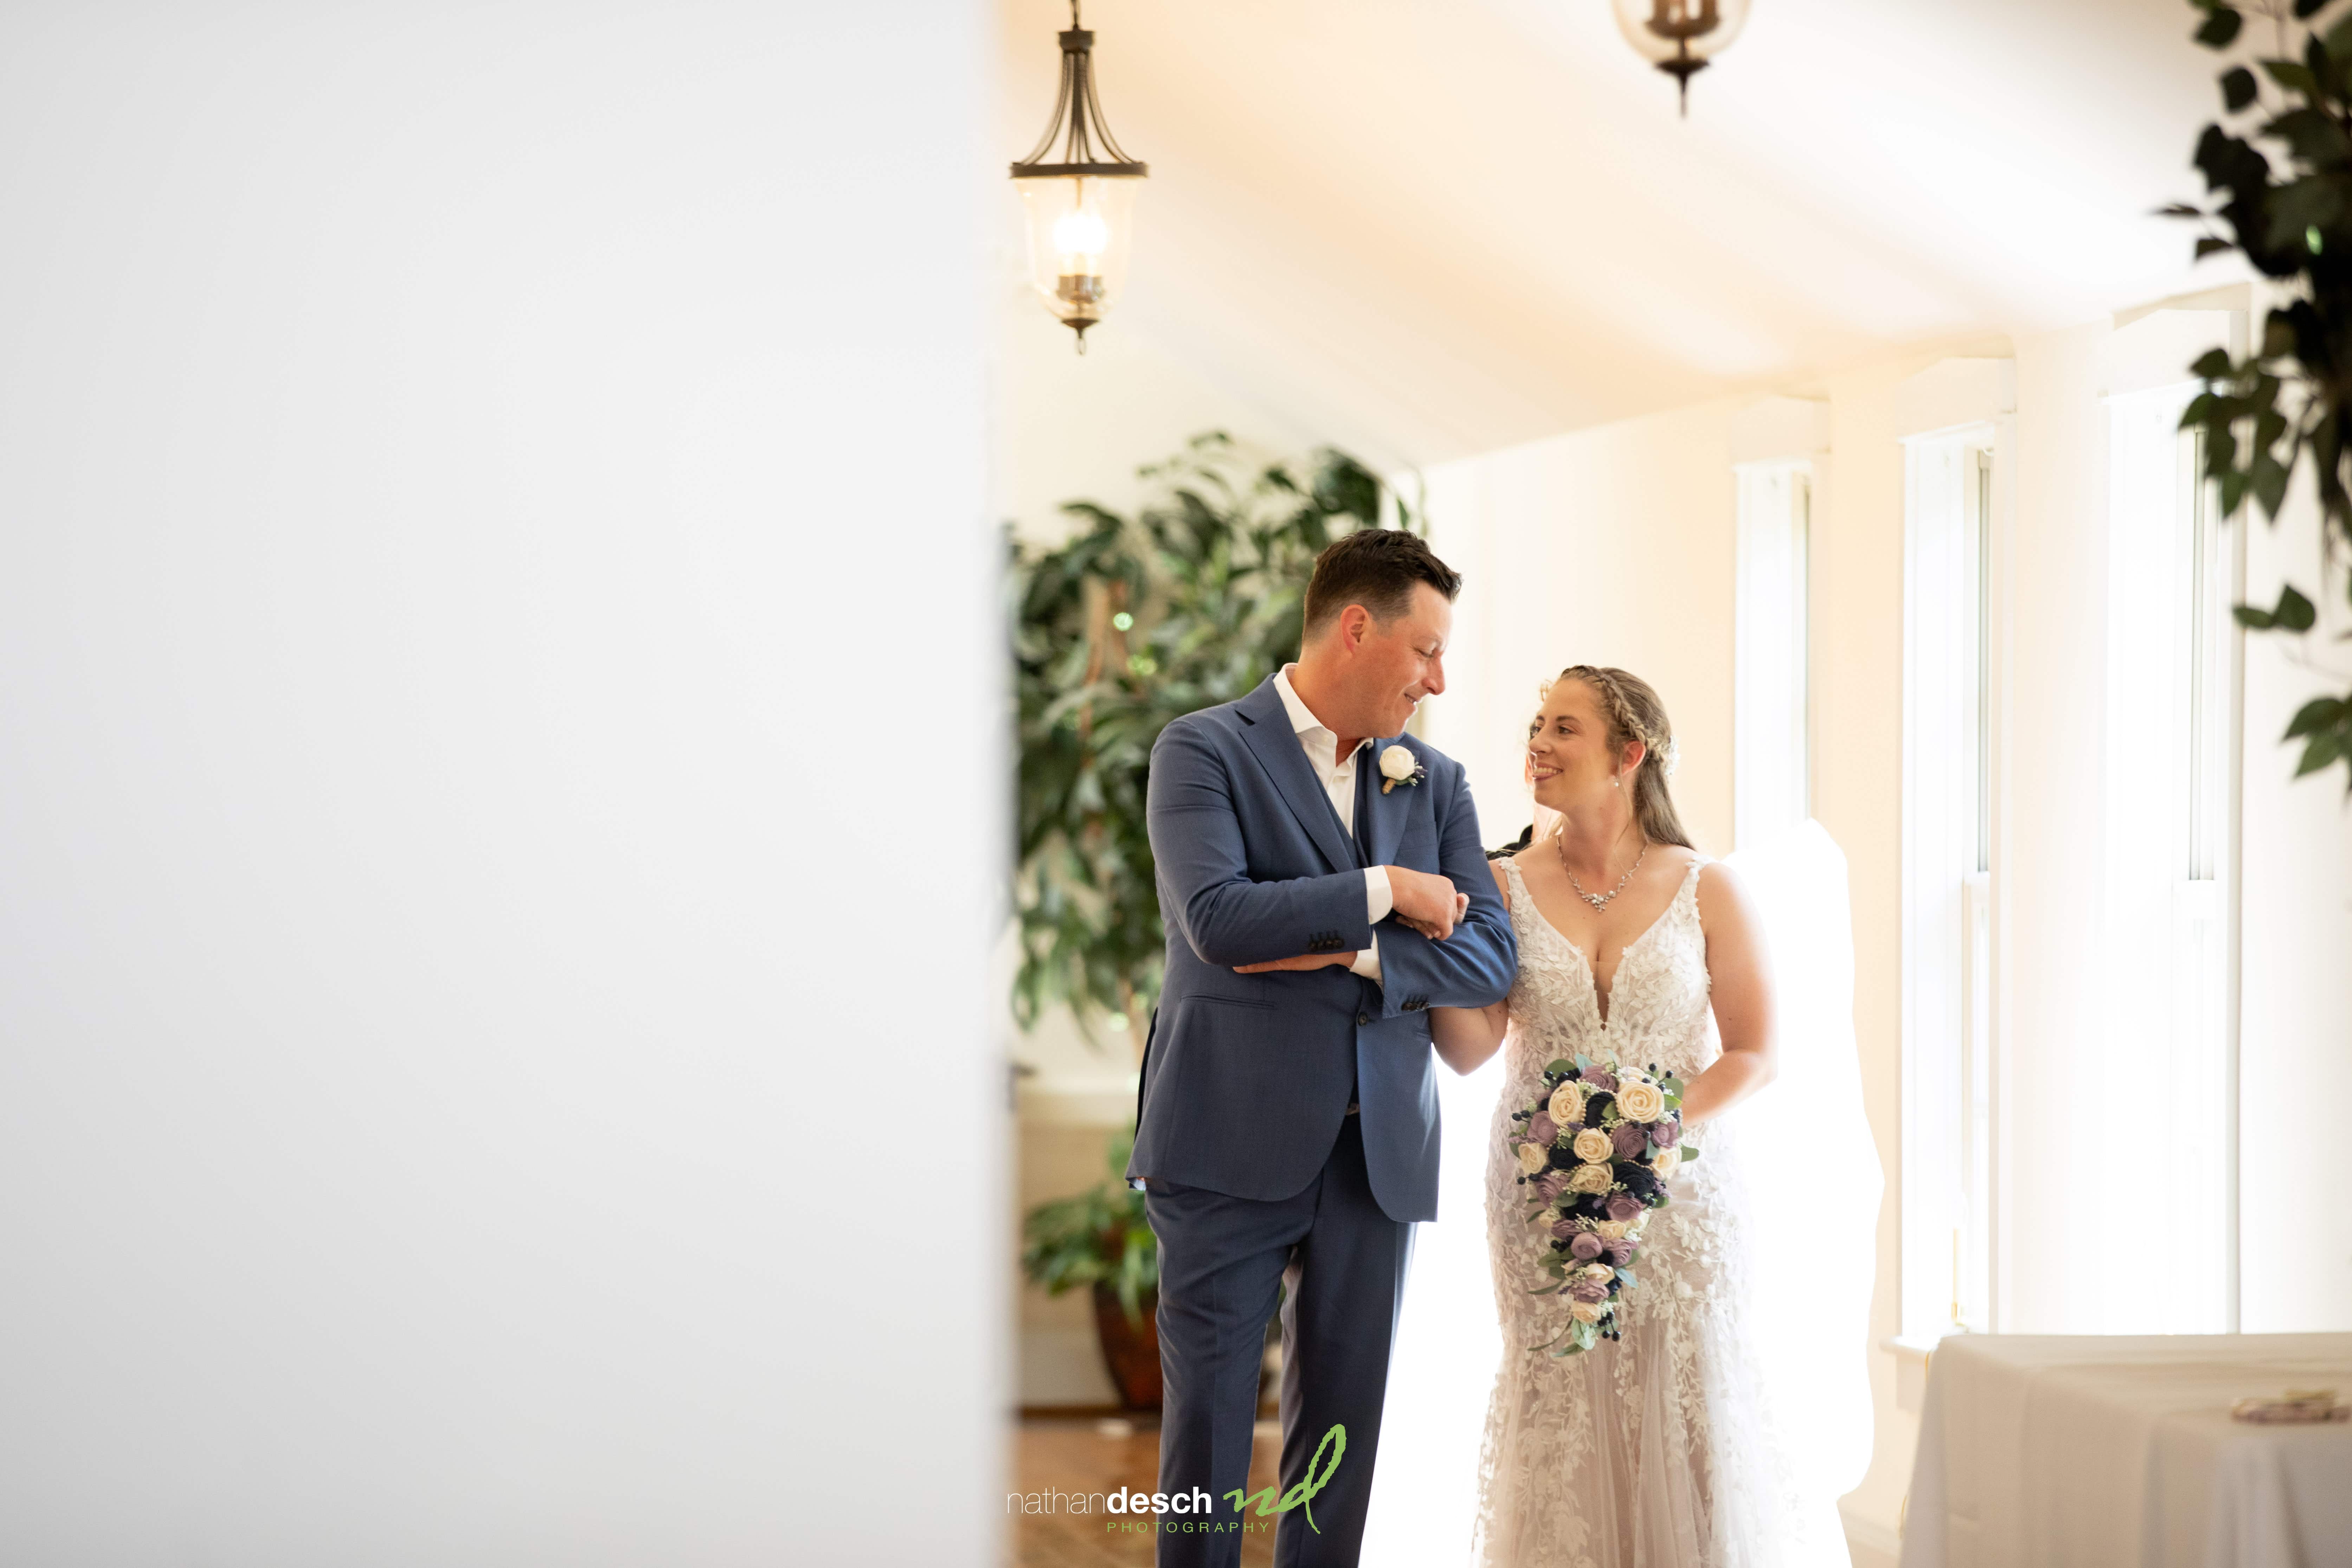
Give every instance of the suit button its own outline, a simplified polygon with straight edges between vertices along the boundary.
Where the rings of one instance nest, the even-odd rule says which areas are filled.
[[[1370,1015],[1367,1012],[1360,1012],[1356,1020],[1360,1026],[1369,1026],[1372,1020]]]

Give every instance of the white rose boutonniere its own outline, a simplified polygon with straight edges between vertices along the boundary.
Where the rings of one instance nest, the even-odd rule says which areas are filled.
[[[1664,1091],[1654,1083],[1637,1082],[1621,1082],[1616,1096],[1618,1109],[1624,1117],[1634,1121],[1645,1123],[1656,1121],[1665,1111]]]
[[[1411,750],[1401,744],[1393,744],[1383,749],[1379,754],[1378,764],[1383,778],[1381,791],[1385,795],[1398,784],[1415,785],[1426,779],[1426,770],[1419,763]]]

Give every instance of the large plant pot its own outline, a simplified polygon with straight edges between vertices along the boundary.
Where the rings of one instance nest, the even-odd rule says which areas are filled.
[[[1129,1321],[1114,1286],[1098,1282],[1093,1288],[1096,1324],[1107,1368],[1124,1407],[1136,1410],[1158,1410],[1162,1403],[1161,1370],[1156,1328],[1156,1291],[1146,1290],[1139,1299],[1140,1321]]]

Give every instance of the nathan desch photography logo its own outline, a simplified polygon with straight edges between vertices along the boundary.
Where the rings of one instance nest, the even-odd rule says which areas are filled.
[[[1218,1518],[1213,1496],[1199,1486],[1171,1492],[1145,1492],[1124,1488],[1107,1493],[1066,1492],[1056,1489],[1007,1495],[1007,1514],[1089,1514],[1105,1516],[1106,1532],[1175,1531],[1207,1532],[1250,1531],[1273,1528],[1243,1517],[1253,1503],[1258,1520],[1298,1509],[1315,1532],[1311,1500],[1331,1481],[1346,1452],[1345,1426],[1336,1424],[1327,1432],[1310,1458],[1304,1477],[1278,1497],[1276,1486],[1266,1486],[1253,1493],[1238,1489],[1223,1493],[1233,1517]]]

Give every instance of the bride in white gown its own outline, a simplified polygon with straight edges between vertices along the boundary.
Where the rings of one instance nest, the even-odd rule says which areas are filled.
[[[1827,1498],[1807,1496],[1748,1334],[1755,1284],[1751,1205],[1739,1118],[1724,1116],[1775,1074],[1774,1008],[1756,912],[1733,875],[1690,847],[1666,789],[1674,754],[1670,726],[1654,690],[1624,671],[1578,665],[1552,683],[1528,738],[1528,764],[1538,805],[1558,816],[1558,830],[1493,866],[1519,939],[1520,971],[1507,1001],[1488,1009],[1433,1011],[1438,1052],[1465,1074],[1503,1047],[1505,1077],[1487,1147],[1487,1234],[1504,1355],[1488,1411],[1479,1473],[1476,1557],[1496,1568],[1744,1568],[1843,1559],[1842,1534]],[[1582,1052],[1683,1077],[1685,1134],[1705,1156],[1677,1169],[1641,1244],[1638,1287],[1617,1299],[1621,1339],[1564,1358],[1537,1349],[1558,1339],[1567,1304],[1544,1287],[1508,1142],[1512,1112],[1538,1097],[1544,1064]]]

